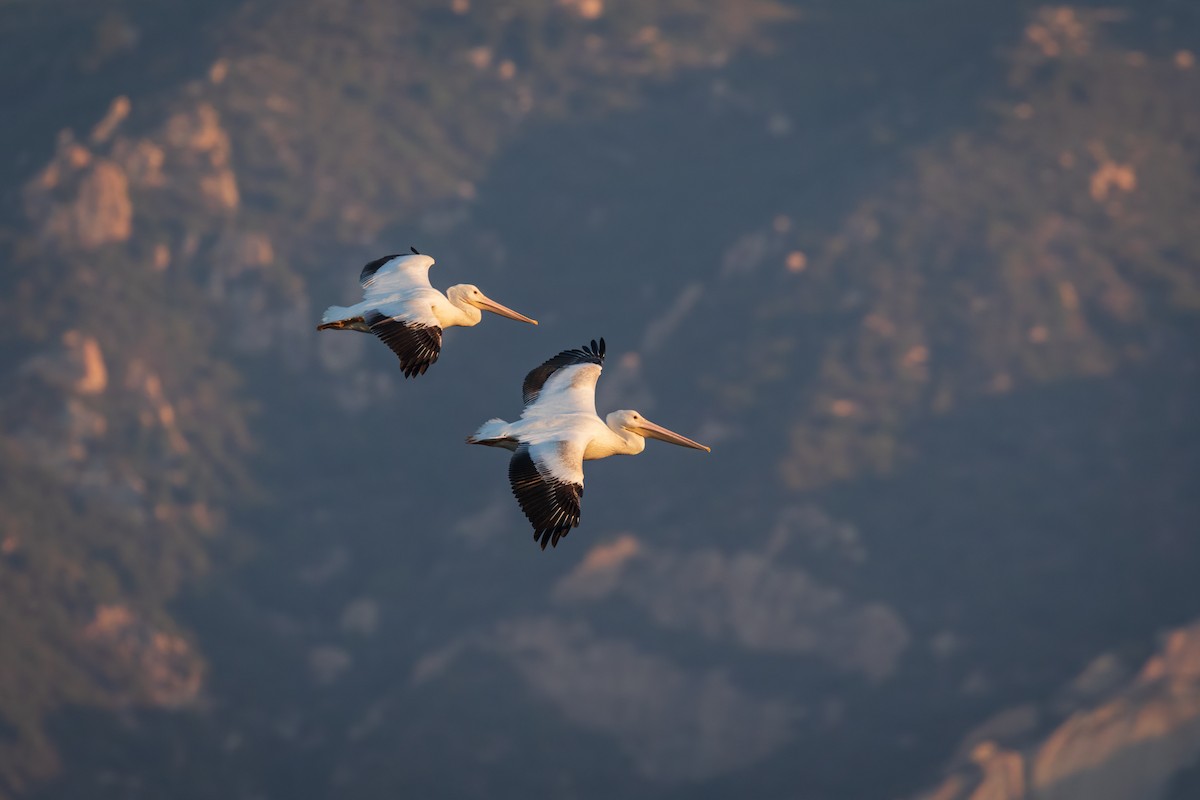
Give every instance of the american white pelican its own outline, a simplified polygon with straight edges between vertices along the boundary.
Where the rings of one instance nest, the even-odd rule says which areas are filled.
[[[427,272],[436,260],[411,248],[412,254],[393,254],[369,262],[361,269],[360,280],[365,293],[363,301],[350,307],[332,306],[325,311],[318,329],[352,330],[374,334],[395,353],[406,378],[423,374],[440,356],[443,329],[454,326],[470,327],[478,324],[482,317],[481,309],[534,325],[536,321],[487,298],[475,285],[463,284],[452,286],[444,294],[431,287]]]
[[[618,455],[637,455],[644,450],[646,437],[709,452],[710,448],[655,424],[632,410],[618,410],[600,419],[595,408],[595,390],[605,355],[604,338],[578,349],[563,351],[527,374],[523,386],[524,409],[519,420],[511,423],[495,418],[484,423],[466,442],[515,450],[508,467],[512,492],[534,529],[534,538],[544,550],[548,542],[552,547],[579,523],[584,480],[583,461]]]

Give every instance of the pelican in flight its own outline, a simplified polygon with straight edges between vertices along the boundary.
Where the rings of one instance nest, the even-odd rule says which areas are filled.
[[[393,254],[368,262],[359,275],[365,299],[351,307],[331,306],[325,311],[318,329],[352,330],[374,334],[395,353],[406,378],[423,374],[440,356],[443,329],[454,326],[471,327],[480,323],[483,309],[513,319],[535,325],[536,321],[488,298],[475,285],[463,284],[452,286],[443,294],[431,286],[427,273],[436,260],[411,248],[412,254]]]
[[[523,384],[524,409],[519,420],[511,423],[495,418],[484,423],[466,442],[514,450],[509,467],[509,479],[514,496],[534,529],[534,538],[544,550],[548,543],[553,546],[579,524],[584,481],[583,461],[618,455],[637,455],[644,450],[646,437],[709,452],[710,448],[653,423],[634,410],[617,410],[601,420],[595,409],[595,390],[605,355],[604,338],[578,349],[563,351],[527,374]]]

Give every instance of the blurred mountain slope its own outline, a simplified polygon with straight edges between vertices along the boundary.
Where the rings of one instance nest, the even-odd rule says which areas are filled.
[[[6,650],[3,754],[0,759],[1,784],[18,791],[57,767],[40,717],[60,704],[171,707],[199,702],[204,658],[178,633],[166,607],[182,583],[208,570],[210,534],[224,527],[230,503],[252,504],[257,496],[245,462],[253,447],[251,404],[230,351],[255,352],[309,330],[304,283],[289,262],[320,241],[363,241],[425,204],[459,203],[488,156],[535,110],[573,102],[597,110],[630,100],[638,82],[721,61],[756,38],[759,24],[788,16],[775,4],[723,4],[716,14],[683,1],[641,5],[612,24],[583,6],[509,3],[471,10],[467,4],[245,4],[206,11],[129,2],[99,11],[63,1],[35,12],[15,2],[0,9],[4,34],[39,55],[12,65],[2,90],[29,112],[8,143],[24,185],[10,195],[2,239],[9,268],[2,277],[5,317],[4,461],[6,526],[2,561],[6,641],[24,643]],[[51,143],[29,141],[55,113],[83,128],[61,130],[48,161],[30,171],[28,159]],[[63,112],[84,91],[94,117]],[[687,39],[654,27],[667,16],[684,27]],[[114,84],[125,92],[98,107],[93,97]],[[144,76],[129,70],[131,52],[153,68]],[[169,41],[199,17],[205,20],[176,46]],[[38,47],[65,34],[80,47]],[[45,509],[62,508],[58,522]]]
[[[806,8],[800,24],[774,4],[655,2],[246,3],[214,15],[185,81],[122,87],[24,176],[5,226],[4,330],[4,475],[3,602],[15,610],[1,633],[28,645],[6,651],[2,772],[8,791],[61,796],[393,796],[398,788],[437,795],[720,796],[748,787],[807,796],[893,796],[933,784],[961,734],[1001,710],[1054,693],[1095,653],[1119,649],[1143,658],[1156,630],[1200,614],[1190,576],[1195,383],[1197,90],[1187,13],[1165,2],[1114,14],[1082,8],[1004,9],[926,1],[887,11],[869,3]],[[531,549],[494,454],[453,450],[476,420],[516,412],[519,375],[551,351],[604,332],[614,348],[599,395],[602,409],[631,406],[718,445],[712,458],[652,449],[642,459],[590,466],[586,525],[543,559]],[[495,320],[447,339],[447,358],[422,382],[401,383],[389,355],[366,338],[312,332],[320,305],[353,296],[357,263],[412,243],[437,255],[435,286],[468,279],[545,323],[534,333]]]
[[[1021,739],[1021,718],[1036,718],[1036,711],[1028,707],[999,716],[972,734],[960,750],[973,765],[960,768],[927,796],[930,800],[1047,798],[1145,798],[1168,797],[1173,776],[1195,762],[1200,748],[1200,704],[1196,682],[1200,671],[1200,633],[1195,625],[1169,632],[1160,650],[1142,666],[1136,677],[1092,707],[1078,710],[1041,742],[1030,747],[997,744],[993,737]],[[1066,694],[1086,694],[1120,676],[1119,662],[1109,656],[1097,658],[1073,683]],[[1171,792],[1172,798],[1190,796]]]

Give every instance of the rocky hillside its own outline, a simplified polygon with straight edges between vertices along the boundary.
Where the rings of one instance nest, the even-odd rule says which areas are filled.
[[[1061,692],[1049,710],[1030,703],[1002,711],[968,735],[955,758],[960,764],[938,788],[923,797],[933,800],[1006,800],[1020,798],[1110,798],[1161,797],[1171,788],[1173,797],[1189,797],[1198,787],[1195,764],[1200,748],[1200,630],[1194,625],[1169,632],[1158,652],[1145,662],[1132,679],[1125,679],[1125,665],[1111,653],[1100,656]],[[1042,740],[1029,744],[1027,733],[1036,728],[1043,714],[1061,715],[1063,709],[1077,709]]]
[[[342,2],[116,3],[103,10],[57,0],[44,10],[0,3],[5,73],[0,92],[29,113],[5,133],[0,342],[0,665],[0,797],[88,797],[715,796],[1006,798],[1189,798],[1196,781],[1195,665],[1198,376],[1200,115],[1195,12],[1169,0],[1097,8],[1019,4],[652,0]],[[552,352],[602,334],[611,345],[598,405],[632,408],[715,446],[712,456],[651,447],[642,458],[590,465],[583,525],[550,554],[536,551],[506,487],[503,458],[461,447],[462,435],[488,416],[515,414],[519,378]],[[312,330],[323,305],[352,299],[361,262],[412,244],[436,256],[435,286],[468,281],[543,322],[530,330],[496,319],[449,336],[436,372],[405,383],[386,350],[367,338]]]

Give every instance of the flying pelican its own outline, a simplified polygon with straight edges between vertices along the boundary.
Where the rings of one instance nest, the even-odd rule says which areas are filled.
[[[352,330],[374,334],[395,353],[406,378],[423,374],[440,356],[443,329],[454,326],[471,327],[482,321],[481,309],[534,325],[536,321],[488,298],[473,284],[452,285],[444,294],[431,287],[428,275],[429,268],[436,262],[432,257],[419,253],[414,246],[411,254],[394,254],[366,263],[359,276],[364,293],[363,301],[350,307],[332,306],[325,311],[318,329]]]
[[[511,423],[495,418],[484,423],[466,442],[514,450],[508,469],[513,495],[534,528],[534,538],[544,550],[548,542],[552,547],[579,524],[584,481],[583,461],[618,455],[637,455],[644,450],[646,437],[709,452],[710,448],[653,423],[632,410],[615,411],[602,420],[596,413],[595,390],[605,355],[604,338],[578,349],[563,351],[527,374],[523,384],[524,409],[519,420]]]

